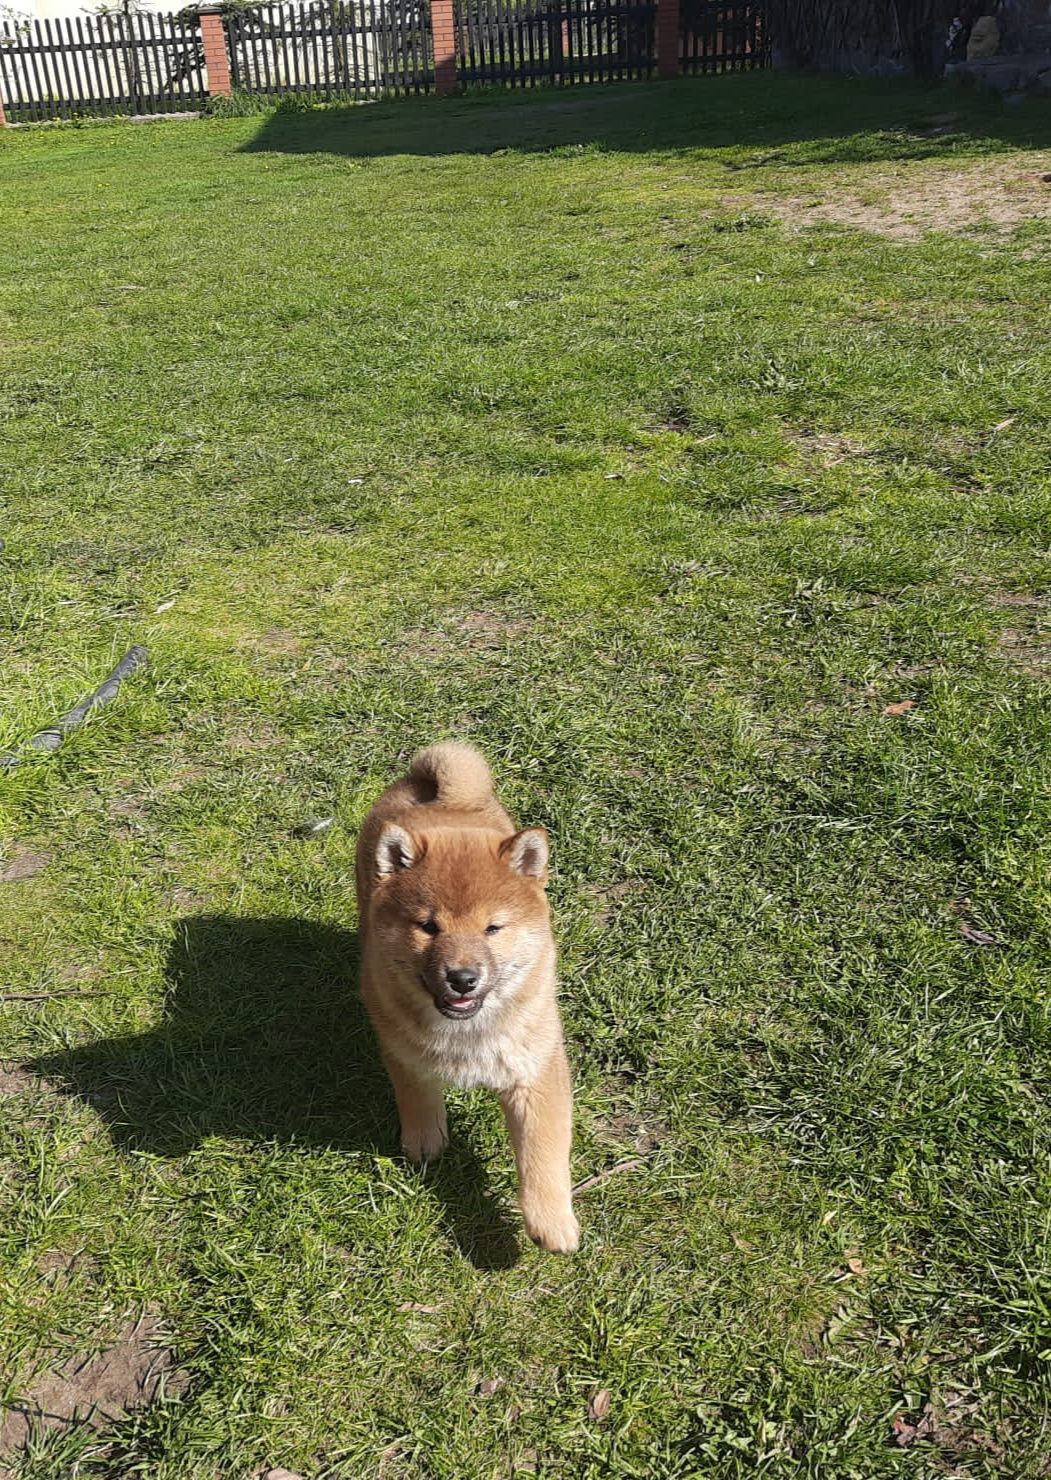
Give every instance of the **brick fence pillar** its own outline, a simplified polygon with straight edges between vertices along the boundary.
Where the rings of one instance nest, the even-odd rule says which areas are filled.
[[[225,28],[221,12],[217,9],[201,8],[199,14],[209,95],[214,96],[231,95],[232,89]]]
[[[680,42],[680,0],[657,0],[657,61],[659,77],[667,79],[678,77],[680,70],[679,46]]]
[[[431,9],[435,71],[435,88],[438,95],[448,95],[456,91],[457,84],[456,43],[454,9],[454,0],[432,0]]]

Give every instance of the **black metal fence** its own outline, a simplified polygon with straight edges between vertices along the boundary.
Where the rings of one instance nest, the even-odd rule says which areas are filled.
[[[751,69],[769,65],[769,41],[762,8],[758,3],[729,3],[725,0],[680,0],[680,65],[684,71],[692,73]]]
[[[519,4],[512,0],[456,0],[455,10],[459,79],[475,83],[502,83],[523,87],[543,83],[577,83],[650,76],[656,67],[656,0],[542,0],[537,4]]]
[[[0,31],[0,91],[9,122],[28,122],[86,114],[146,114],[195,109],[208,96],[199,28],[171,14],[146,13],[131,15],[93,15],[19,23],[7,21]]]
[[[144,114],[196,109],[210,95],[201,29],[192,15],[144,13],[3,24],[0,34],[0,95],[11,123],[87,114]],[[253,4],[227,14],[223,24],[233,88],[263,95],[304,94],[330,99],[365,100],[392,93],[421,93],[434,88],[435,72],[430,0],[299,0],[295,3]],[[458,81],[526,87],[542,83],[570,84],[650,76],[657,68],[657,0],[453,0]],[[680,0],[679,66],[686,72],[723,71],[769,65],[769,40],[761,0]]]
[[[420,93],[431,89],[434,79],[433,49],[428,11],[415,0],[319,0],[306,4],[269,4],[230,14],[225,21],[233,88],[270,95],[300,93],[325,98],[365,99],[388,93]]]

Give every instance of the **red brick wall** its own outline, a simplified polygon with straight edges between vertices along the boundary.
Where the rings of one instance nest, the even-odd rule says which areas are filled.
[[[209,94],[213,96],[229,95],[232,90],[225,30],[221,15],[216,11],[200,11],[200,20]]]

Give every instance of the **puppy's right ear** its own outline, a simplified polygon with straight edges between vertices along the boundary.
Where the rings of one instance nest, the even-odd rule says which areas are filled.
[[[417,859],[417,847],[410,835],[405,829],[389,821],[383,828],[377,843],[375,862],[377,877],[382,879],[410,868]]]

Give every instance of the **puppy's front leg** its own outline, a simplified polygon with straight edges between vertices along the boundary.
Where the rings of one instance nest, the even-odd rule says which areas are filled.
[[[527,1232],[539,1245],[552,1252],[573,1252],[579,1245],[579,1228],[571,1205],[570,1153],[572,1130],[572,1095],[568,1063],[560,1044],[536,1082],[518,1085],[500,1096],[513,1145],[519,1177],[519,1199]]]
[[[389,1055],[383,1054],[384,1061],[393,1086],[400,1120],[401,1142],[405,1154],[414,1162],[433,1160],[440,1156],[448,1140],[447,1122],[443,1091],[439,1083],[422,1075],[415,1074]]]

